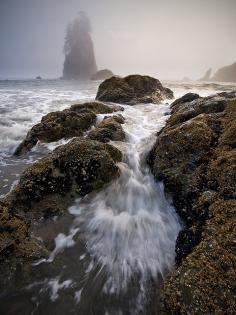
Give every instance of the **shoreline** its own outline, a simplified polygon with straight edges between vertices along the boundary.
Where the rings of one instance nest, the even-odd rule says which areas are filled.
[[[179,311],[179,307],[178,310],[175,305],[176,304],[168,305],[168,303],[166,301],[165,293],[170,300],[170,303],[172,303],[171,301],[173,289],[171,289],[169,290],[168,286],[170,283],[170,288],[173,288],[171,287],[172,285],[176,286],[176,280],[178,283],[179,271],[178,271],[180,267],[181,270],[181,266],[184,265],[186,260],[190,260],[191,258],[191,254],[187,253],[187,259],[184,256],[183,261],[184,262],[180,262],[178,267],[176,271],[173,272],[173,276],[171,273],[170,275],[164,283],[164,291],[162,291],[163,293],[161,293],[161,298],[160,296],[161,302],[160,311],[164,312],[168,311],[172,312],[173,310],[178,311]],[[181,107],[182,105],[184,109],[184,107],[187,104],[183,105],[180,100],[180,104],[176,107],[177,109],[176,113],[172,107],[172,112],[170,117],[165,126],[158,134],[157,139],[161,138],[163,133],[164,135],[166,131],[167,133],[169,128],[171,129],[174,125],[173,126],[169,125],[171,124],[171,121],[173,121],[176,119],[182,119],[180,118],[182,114],[184,118],[185,117],[184,115],[188,115],[184,113],[186,112],[181,113]],[[172,194],[173,196],[172,186],[167,183],[169,182],[165,182],[166,179],[164,178],[164,182],[166,187],[168,188],[168,192]],[[175,197],[174,196],[174,200],[175,206],[178,210],[179,209],[178,211],[180,211],[180,207],[181,208],[183,204],[176,202]],[[184,307],[189,307],[183,303],[181,307],[183,307],[181,310],[184,314],[184,312],[188,312],[189,309]],[[196,112],[196,116],[197,118],[199,114],[200,116],[205,113],[204,112],[202,113]],[[210,109],[210,111],[207,112],[207,115],[212,115],[211,111],[212,111],[212,109]],[[167,152],[172,150],[170,146],[168,150],[168,145],[167,148]],[[179,116],[178,117],[179,112],[178,114],[179,107],[180,109],[181,115]],[[53,246],[52,245],[52,241],[48,242],[50,243],[49,247]],[[176,300],[176,297],[173,297],[174,304]],[[213,113],[215,114],[219,113],[216,111],[216,112],[213,110]],[[179,122],[178,122],[180,125],[184,122],[180,120],[180,124]],[[227,128],[230,128],[230,126],[225,126],[227,132]],[[190,142],[191,140],[191,128],[190,130]],[[171,281],[171,279],[175,279],[173,283],[173,285]],[[189,300],[189,296],[188,293],[185,292],[184,294],[187,294]],[[155,160],[155,156],[154,157],[153,155],[152,160]],[[218,111],[222,113],[222,109],[221,109]],[[117,160],[121,159],[116,157],[115,159]],[[192,307],[191,301],[189,308],[190,307]],[[203,106],[205,101],[203,98]],[[227,109],[227,106],[223,109],[223,113],[226,107]],[[155,177],[159,178],[158,179],[160,178],[159,175]],[[196,247],[193,247],[193,253],[195,249],[194,248]],[[203,288],[204,287],[204,283],[202,283]],[[191,311],[195,310],[194,309],[191,308]],[[192,118],[192,116],[190,119],[190,123]],[[206,124],[206,121],[204,121],[204,124]],[[183,145],[185,145],[185,143],[180,144]],[[154,154],[154,151],[152,151],[152,154]],[[185,240],[183,239],[182,239],[181,242]],[[192,135],[195,137],[195,134]],[[216,119],[220,119],[222,118],[218,118]],[[207,220],[206,222],[203,224],[206,224]],[[26,267],[26,271],[27,273],[27,269]],[[233,307],[232,305],[229,307]],[[211,102],[214,103],[215,101]],[[187,118],[187,119],[188,120],[190,118]],[[161,150],[164,151],[162,148]],[[197,122],[198,124],[200,123],[198,122]],[[70,147],[68,146],[67,146],[68,148]],[[114,153],[115,152],[111,153],[114,154]],[[209,201],[210,200],[206,201],[209,202]],[[183,300],[185,298],[184,296]],[[195,307],[194,304],[193,307]],[[178,142],[178,137],[177,140]],[[205,155],[205,150],[204,153]],[[153,163],[152,161],[151,164]],[[155,171],[154,174],[155,176]],[[161,178],[162,179],[163,181],[163,178]],[[188,228],[188,223],[187,226]],[[164,304],[164,309],[163,307]],[[157,104],[156,106],[158,106]],[[196,110],[195,108],[194,110]],[[189,116],[185,116],[187,117]],[[212,143],[211,141],[210,143]],[[161,149],[157,149],[159,150]],[[115,154],[117,154],[116,152]],[[153,167],[152,165],[151,167]],[[219,202],[218,200],[217,202]],[[195,245],[194,243],[193,245]],[[189,256],[190,258],[188,258]],[[182,303],[181,301],[180,303]],[[207,101],[207,98],[206,99]],[[207,109],[207,106],[206,107]],[[115,113],[114,114],[115,116]],[[175,118],[176,117],[178,118]],[[208,121],[207,122],[208,124]],[[113,123],[114,125],[114,122]],[[209,147],[209,144],[208,145]],[[36,163],[37,165],[37,162]],[[150,165],[150,162],[149,163]],[[34,164],[33,165],[34,167]],[[161,171],[161,168],[160,169]],[[181,174],[182,176],[182,173]],[[186,200],[187,202],[187,199]],[[190,226],[191,228],[191,225]],[[204,305],[203,306],[204,308]]]

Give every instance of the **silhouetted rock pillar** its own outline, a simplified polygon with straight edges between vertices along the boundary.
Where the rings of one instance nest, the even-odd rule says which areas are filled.
[[[66,35],[65,40],[64,48],[65,58],[63,72],[63,78],[68,79],[89,79],[97,72],[97,68],[96,63],[94,52],[93,43],[90,33],[91,33],[91,27],[90,22],[88,18],[84,12],[80,12],[78,18],[75,19],[73,23],[69,24]]]

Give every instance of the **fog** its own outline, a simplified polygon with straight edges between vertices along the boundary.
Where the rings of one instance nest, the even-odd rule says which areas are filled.
[[[236,42],[235,38],[236,20],[236,0],[230,0],[113,0],[0,0],[0,78],[25,78],[39,76],[52,78],[61,76],[64,61],[63,48],[66,28],[69,22],[75,18],[79,11],[85,11],[92,22],[92,33],[97,65],[99,69],[108,68],[117,74],[123,75],[133,73],[148,74],[163,79],[180,79],[185,76],[193,78],[200,78],[208,68],[212,67],[214,73],[219,67],[236,62]]]

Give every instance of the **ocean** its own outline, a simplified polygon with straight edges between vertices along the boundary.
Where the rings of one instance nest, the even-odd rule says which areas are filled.
[[[122,105],[125,109],[121,113],[125,119],[124,129],[126,136],[126,142],[113,141],[112,144],[123,152],[123,161],[118,164],[122,175],[102,191],[77,200],[64,216],[38,223],[33,234],[41,240],[50,244],[51,251],[48,257],[33,264],[28,285],[18,290],[12,290],[8,296],[0,297],[0,307],[5,310],[17,310],[17,314],[45,314],[142,314],[152,295],[149,289],[155,283],[160,283],[165,276],[174,266],[176,238],[182,226],[169,197],[165,195],[163,184],[155,182],[146,163],[146,156],[154,144],[156,132],[162,128],[169,116],[171,100],[158,104],[139,104],[134,106]],[[41,158],[58,146],[65,143],[70,139],[65,139],[52,143],[38,143],[31,152],[22,157],[13,157],[14,151],[32,126],[40,121],[43,115],[53,111],[62,110],[73,104],[94,100],[100,82],[84,82],[57,80],[27,80],[23,81],[0,81],[0,196],[4,197],[17,183],[23,170],[32,163]],[[189,92],[197,93],[201,96],[206,96],[220,92],[236,90],[236,85],[195,82],[175,82],[167,81],[162,84],[172,89],[176,99]],[[96,122],[101,121],[106,115],[99,114]]]

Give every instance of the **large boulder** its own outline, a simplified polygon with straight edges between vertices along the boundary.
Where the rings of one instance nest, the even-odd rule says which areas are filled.
[[[164,181],[167,192],[171,194],[177,211],[184,223],[184,228],[179,234],[176,243],[176,257],[177,269],[165,282],[160,295],[160,314],[195,314],[224,313],[226,306],[228,314],[233,314],[235,307],[234,289],[232,285],[233,279],[233,271],[236,261],[233,255],[234,250],[233,241],[235,230],[232,219],[236,211],[236,153],[235,144],[236,130],[235,126],[236,112],[236,92],[230,93],[220,93],[216,95],[203,98],[192,95],[185,96],[173,103],[171,107],[171,115],[165,127],[158,133],[156,142],[148,158],[149,165],[156,179]],[[220,284],[221,290],[217,290]]]
[[[93,140],[96,140],[105,143],[111,141],[109,140],[116,141],[121,141],[125,140],[125,133],[122,128],[121,124],[125,122],[122,116],[111,116],[113,117],[108,117],[106,118],[93,129],[88,133],[88,137]]]
[[[96,114],[100,113],[102,114],[111,113],[115,111],[119,111],[123,109],[121,106],[111,106],[104,104],[100,102],[88,102],[90,103],[78,104],[74,104],[68,109],[62,111],[52,112],[42,117],[41,122],[32,127],[25,138],[16,149],[14,154],[18,156],[23,154],[29,151],[36,145],[38,141],[46,142],[46,143],[50,142],[57,141],[63,138],[68,138],[82,136],[84,131],[88,130],[90,127],[96,123]]]
[[[102,70],[97,71],[92,77],[91,80],[104,80],[109,78],[115,75],[112,73],[113,72],[107,69],[104,69]]]
[[[122,103],[132,105],[139,103],[154,103],[158,104],[165,99],[173,99],[173,93],[170,89],[163,87],[160,81],[154,78],[147,76],[135,75],[131,75],[123,78],[114,76],[106,80],[100,84],[97,94],[96,99],[102,101],[118,103]]]
[[[4,199],[0,205],[0,220],[1,224],[0,245],[0,259],[6,254],[13,254],[20,253],[25,256],[25,251],[30,251],[29,246],[23,246],[28,242],[29,234],[29,225],[26,218],[30,218],[32,223],[32,218],[47,218],[62,213],[72,204],[76,197],[85,195],[95,190],[101,189],[111,181],[119,176],[119,169],[115,164],[123,159],[120,151],[111,145],[102,143],[85,138],[77,138],[72,140],[68,143],[57,148],[52,152],[26,169],[21,176],[18,185]]]

